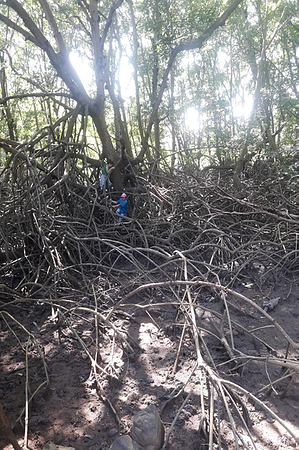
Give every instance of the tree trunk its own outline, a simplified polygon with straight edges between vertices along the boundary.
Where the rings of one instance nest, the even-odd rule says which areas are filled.
[[[220,26],[224,26],[226,21],[229,17],[243,0],[235,0],[217,20],[209,27],[205,31],[201,36],[193,40],[182,42],[172,49],[162,80],[159,91],[154,104],[147,127],[144,137],[142,141],[142,150],[138,158],[141,161],[148,150],[148,142],[151,131],[154,123],[157,116],[158,110],[162,100],[164,92],[166,88],[170,71],[177,56],[180,52],[188,50],[197,49],[201,49],[204,43]]]
[[[3,105],[3,114],[5,118],[9,132],[9,136],[12,141],[13,141],[17,140],[15,123],[12,112],[11,111],[8,102],[4,100]],[[4,99],[8,96],[7,89],[7,81],[5,68],[4,63],[3,55],[1,53],[0,55],[0,79],[1,93],[1,97]]]
[[[25,9],[26,3],[21,3],[16,0],[6,0],[5,4],[14,11],[22,21],[23,27],[13,21],[10,17],[0,14],[0,20],[45,52],[57,74],[64,82],[72,94],[72,96],[83,108],[87,108],[94,123],[102,144],[104,156],[117,162],[119,158],[109,135],[105,119],[105,86],[109,80],[109,62],[105,46],[115,12],[122,4],[124,0],[116,0],[111,6],[108,14],[99,19],[98,0],[90,0],[88,9],[87,3],[80,2],[80,6],[85,9],[84,14],[90,25],[88,33],[91,38],[97,91],[95,97],[91,98],[87,93],[79,77],[70,61],[68,52],[60,30],[47,0],[40,0],[43,11],[51,29],[57,45],[58,51],[54,50],[47,38]],[[137,98],[137,110],[142,149],[135,161],[135,164],[142,160],[145,154],[149,154],[149,140],[154,123],[157,123],[158,111],[168,80],[169,73],[177,55],[182,51],[201,48],[206,40],[220,27],[224,25],[227,19],[243,0],[235,0],[226,10],[199,38],[181,43],[172,49],[164,75],[155,99],[145,133],[142,130],[139,101]],[[111,177],[112,181],[117,189],[122,187],[120,172],[116,169]],[[137,58],[138,43],[134,30],[134,57]],[[135,71],[136,90],[138,94],[138,79]],[[100,19],[103,24],[101,36],[99,27]]]

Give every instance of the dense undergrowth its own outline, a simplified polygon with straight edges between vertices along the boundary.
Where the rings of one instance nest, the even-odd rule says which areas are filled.
[[[2,189],[1,200],[1,260],[2,296],[4,303],[12,294],[27,297],[55,297],[73,288],[86,290],[87,281],[99,276],[117,279],[121,270],[122,276],[127,275],[132,286],[151,280],[155,271],[166,280],[173,279],[180,258],[175,252],[180,251],[188,261],[189,275],[192,279],[219,282],[232,288],[236,281],[245,279],[255,273],[257,282],[261,285],[266,282],[278,283],[283,276],[292,281],[298,274],[298,238],[299,226],[298,203],[298,176],[278,175],[269,178],[255,177],[245,181],[242,195],[234,191],[231,180],[231,173],[204,175],[193,170],[171,178],[164,176],[150,183],[143,177],[137,177],[137,186],[127,190],[129,206],[128,218],[119,225],[115,225],[115,218],[107,195],[98,198],[94,185],[88,183],[84,193],[73,183],[67,180],[52,189],[44,186],[37,171],[31,172],[33,176],[17,189]],[[92,290],[86,295],[93,295]]]
[[[288,297],[297,283],[299,274],[298,251],[299,220],[298,209],[298,178],[296,172],[263,176],[255,171],[244,182],[242,193],[234,191],[231,172],[205,174],[192,169],[172,177],[164,175],[149,182],[145,175],[136,177],[136,186],[127,190],[129,205],[128,216],[119,224],[111,207],[108,194],[98,197],[95,185],[86,182],[85,189],[67,179],[53,187],[45,187],[37,170],[31,170],[31,177],[18,189],[1,189],[1,287],[0,314],[5,323],[17,322],[13,307],[28,303],[37,305],[48,303],[57,314],[70,325],[74,311],[78,314],[90,314],[105,325],[102,332],[110,327],[118,334],[117,327],[112,323],[120,307],[140,292],[144,293],[144,306],[153,299],[146,292],[155,292],[157,300],[162,301],[169,295],[177,302],[194,337],[197,370],[202,371],[202,400],[206,399],[207,416],[201,425],[206,441],[212,443],[211,433],[217,433],[208,423],[212,403],[209,385],[214,386],[230,417],[230,408],[225,401],[227,397],[243,406],[241,396],[252,394],[223,378],[206,347],[202,335],[211,331],[198,330],[194,313],[194,305],[199,302],[202,291],[216,294],[223,303],[222,311],[209,311],[219,325],[218,339],[225,347],[230,363],[234,362],[238,369],[252,358],[235,347],[233,335],[239,325],[231,320],[232,297],[261,312],[284,338],[289,357],[277,356],[271,346],[256,336],[268,352],[267,361],[274,366],[285,367],[288,372],[283,381],[291,379],[298,371],[298,344],[278,324],[274,324],[269,314],[249,299],[237,293],[238,286],[253,284],[259,288],[261,293],[271,285],[271,290],[283,282],[289,286]],[[109,370],[98,371],[96,360],[88,352],[99,389]],[[234,420],[230,419],[232,428],[235,432]],[[263,401],[253,398],[266,408]],[[131,344],[128,338],[127,345],[128,352]],[[265,358],[257,359],[263,365]],[[120,332],[122,345],[125,338]],[[235,443],[240,438],[235,433]],[[112,191],[115,198],[120,194]],[[247,427],[244,413],[243,424]],[[221,440],[220,434],[214,439]]]

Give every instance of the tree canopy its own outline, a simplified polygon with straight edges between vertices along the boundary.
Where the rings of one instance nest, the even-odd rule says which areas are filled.
[[[118,165],[122,171],[127,164],[143,161],[179,165],[189,160],[198,161],[198,166],[236,164],[237,180],[246,161],[271,156],[278,158],[296,146],[298,64],[296,50],[298,25],[296,21],[296,2],[246,2],[237,0],[231,3],[210,1],[201,6],[192,1],[119,2],[62,2],[1,0],[1,21],[2,137],[21,143],[32,138],[33,130],[39,134],[37,142],[50,136],[53,144],[63,140],[77,145],[78,158],[92,157],[90,164],[97,168],[99,156],[123,161]],[[118,188],[122,187],[120,172],[116,171],[114,181]],[[0,146],[6,152],[15,146],[6,142]],[[48,132],[39,130],[48,126]],[[75,71],[72,61],[77,60]]]

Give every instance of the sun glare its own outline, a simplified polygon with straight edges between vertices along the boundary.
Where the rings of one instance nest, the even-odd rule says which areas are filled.
[[[135,96],[135,86],[132,66],[127,57],[122,57],[118,73],[121,89],[121,95],[124,101]],[[89,65],[89,61],[77,52],[73,50],[70,54],[70,60],[86,90],[90,93],[92,88],[93,72]],[[253,102],[252,96],[249,96],[244,90],[236,96],[233,102],[233,114],[235,118],[241,118],[248,119],[252,110]],[[206,118],[199,114],[199,110],[194,106],[190,106],[185,110],[183,118],[186,129],[192,132],[198,132]],[[227,62],[225,57],[225,53],[222,53],[220,58],[223,65]]]
[[[199,131],[200,125],[200,121],[198,109],[192,106],[193,107],[189,107],[184,114],[184,119],[186,128],[190,131],[196,132],[194,131]]]
[[[238,96],[238,98],[235,98],[233,102],[233,114],[235,118],[239,118],[242,117],[245,119],[249,119],[253,106],[253,98],[246,93],[245,92],[242,96]]]
[[[87,92],[91,93],[93,78],[93,72],[89,64],[89,61],[77,52],[73,50],[69,56],[70,60],[80,79]],[[121,95],[124,100],[135,95],[135,87],[133,75],[133,69],[127,58],[123,57],[121,60],[118,74],[120,82],[121,90]]]
[[[121,95],[124,100],[134,96],[135,94],[135,87],[133,73],[133,69],[131,65],[126,57],[122,57],[120,64],[119,73],[119,77],[121,88]]]
[[[93,74],[92,70],[89,65],[88,61],[84,61],[84,58],[75,51],[72,51],[69,56],[70,60],[80,79],[83,85],[87,91],[89,91],[92,83]]]

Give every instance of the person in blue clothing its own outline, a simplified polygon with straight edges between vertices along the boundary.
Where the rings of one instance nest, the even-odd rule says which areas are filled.
[[[126,216],[127,214],[127,206],[128,208],[127,195],[124,193],[123,193],[118,201],[110,200],[110,201],[115,204],[111,206],[114,208],[117,208],[115,212],[121,216]],[[119,223],[123,220],[122,217],[119,217],[118,220]]]

